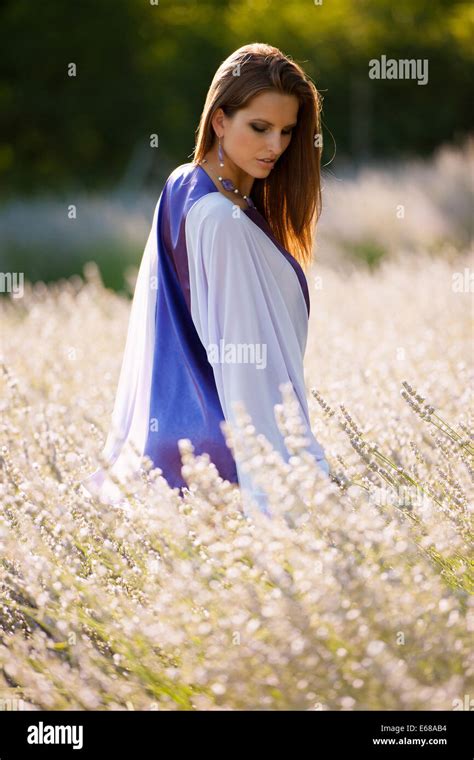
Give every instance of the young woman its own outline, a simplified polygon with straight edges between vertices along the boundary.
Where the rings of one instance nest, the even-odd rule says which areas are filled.
[[[281,402],[280,384],[291,382],[298,400],[310,451],[323,472],[330,474],[324,451],[311,432],[303,370],[310,304],[304,268],[311,263],[315,222],[320,212],[320,110],[317,90],[297,64],[269,45],[254,43],[237,49],[217,70],[207,95],[198,130],[194,160],[175,169],[167,179],[156,206],[152,226],[138,274],[112,422],[104,453],[116,477],[139,468],[139,458],[126,443],[132,442],[139,455],[148,455],[172,487],[183,487],[178,439],[191,439],[196,455],[207,451],[222,477],[241,486],[245,514],[255,505],[270,515],[265,498],[233,457],[220,428],[223,420],[235,423],[233,402],[243,401],[256,427],[288,461],[289,455],[274,417],[274,405]],[[88,491],[113,502],[117,494],[102,468],[83,482]]]

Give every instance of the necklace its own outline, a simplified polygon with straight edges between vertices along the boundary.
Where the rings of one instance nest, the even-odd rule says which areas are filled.
[[[233,192],[239,195],[246,201],[247,205],[251,208],[255,208],[255,205],[253,201],[250,196],[241,193],[239,189],[235,186],[231,179],[225,178],[219,175],[218,178],[222,185],[225,190],[229,192]],[[200,163],[203,164],[208,162],[208,160],[204,158]]]

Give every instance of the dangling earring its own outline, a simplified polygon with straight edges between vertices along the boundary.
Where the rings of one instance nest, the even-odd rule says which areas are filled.
[[[244,195],[235,186],[231,179],[224,178],[219,174],[218,178],[222,185],[224,189],[228,192],[232,192],[241,196],[246,201],[248,208],[256,208],[254,203],[250,196]],[[224,156],[220,138],[219,137],[218,148],[218,155],[219,163],[220,167],[224,167]],[[204,157],[200,163],[204,164],[208,162]]]
[[[218,155],[219,163],[220,167],[224,167],[224,158],[222,146],[220,137],[219,139],[218,148]]]

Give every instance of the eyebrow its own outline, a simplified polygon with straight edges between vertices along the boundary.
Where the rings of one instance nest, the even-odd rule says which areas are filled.
[[[255,118],[251,120],[256,121],[264,122],[270,126],[276,126],[267,120],[256,117]],[[288,128],[297,126],[297,122],[290,124],[282,128],[286,129]]]

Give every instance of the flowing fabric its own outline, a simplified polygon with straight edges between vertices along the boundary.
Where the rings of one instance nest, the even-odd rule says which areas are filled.
[[[303,372],[303,358],[306,344],[308,316],[306,302],[294,269],[260,227],[221,193],[205,196],[193,206],[188,215],[186,226],[191,286],[191,309],[196,328],[212,362],[219,397],[225,417],[232,425],[237,421],[232,402],[242,400],[257,432],[263,434],[287,462],[289,455],[275,418],[274,406],[282,401],[280,386],[291,382],[296,395],[309,444],[307,448],[326,472],[327,464],[323,450],[311,432]],[[237,463],[238,478],[248,505],[253,498],[263,512],[268,512],[266,494],[255,486],[250,475]]]
[[[162,197],[161,194],[154,211],[153,220],[137,276],[129,320],[125,349],[118,383],[110,428],[102,454],[108,460],[110,472],[120,480],[129,473],[138,470],[139,462],[133,446],[141,453],[148,429],[148,411],[150,396],[150,385],[155,339],[155,313],[157,288],[156,273],[157,251],[157,219]],[[100,468],[82,482],[87,491],[110,503],[122,502],[121,493],[106,474],[105,469]]]
[[[225,441],[221,427],[222,421],[235,422],[233,402],[243,400],[258,433],[263,433],[287,462],[289,455],[274,417],[274,405],[281,402],[280,384],[289,382],[293,385],[310,450],[324,474],[329,470],[324,451],[311,432],[304,380],[303,365],[310,305],[306,279],[298,262],[275,240],[265,219],[255,208],[241,209],[220,193],[203,167],[192,163],[179,166],[167,180],[158,201],[138,275],[110,431],[103,452],[117,479],[140,468],[140,455],[147,454],[172,487],[185,487],[177,443],[180,438],[190,439],[197,454],[207,452],[223,478],[240,485],[246,514],[256,505],[261,511],[270,514],[265,496],[233,457]],[[87,491],[110,503],[120,501],[120,493],[101,468],[82,482]]]

